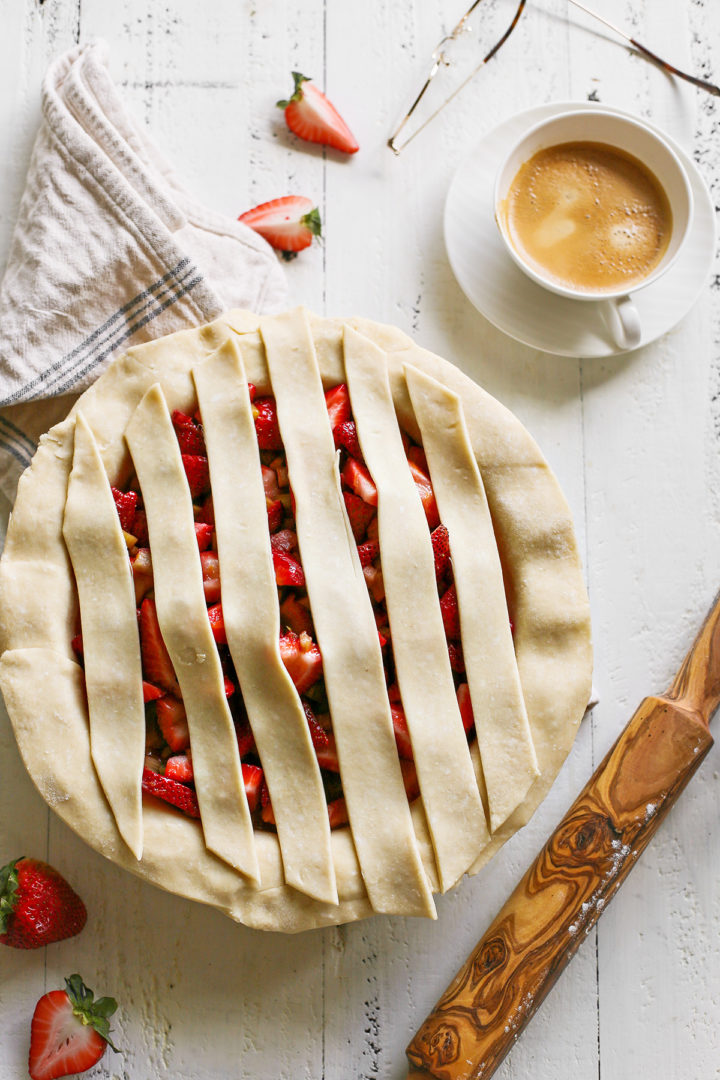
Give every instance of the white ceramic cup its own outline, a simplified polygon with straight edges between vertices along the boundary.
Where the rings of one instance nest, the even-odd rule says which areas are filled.
[[[531,266],[516,249],[509,234],[504,209],[509,189],[520,167],[542,149],[570,142],[588,142],[604,144],[629,154],[643,163],[664,189],[672,213],[672,229],[669,242],[662,259],[646,277],[632,287],[632,291],[647,287],[667,271],[675,260],[687,236],[692,221],[693,207],[692,191],[684,167],[670,146],[657,134],[640,121],[600,109],[559,114],[534,126],[511,148],[501,165],[496,178],[494,200],[496,222],[508,252],[518,266],[537,284],[569,299],[598,302],[605,304],[610,330],[619,348],[632,349],[642,340],[642,329],[638,312],[627,290],[589,291],[565,286]]]

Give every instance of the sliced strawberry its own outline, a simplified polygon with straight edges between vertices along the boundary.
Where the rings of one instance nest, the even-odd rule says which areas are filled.
[[[251,813],[257,809],[260,799],[260,794],[263,782],[263,771],[260,767],[250,764],[242,764],[242,773],[247,800],[249,809]]]
[[[314,715],[313,711],[304,699],[302,704],[307,720],[311,738],[313,745],[316,750],[321,750],[326,748],[329,744],[329,735],[318,722]]]
[[[190,745],[190,737],[186,711],[183,702],[171,695],[166,695],[156,701],[156,712],[158,725],[163,736],[170,749],[177,753],[186,750]]]
[[[194,526],[196,538],[199,550],[202,552],[208,549],[211,545],[213,532],[213,527],[207,523],[197,521]]]
[[[320,677],[322,673],[322,657],[319,649],[307,633],[302,633],[298,636],[292,632],[280,635],[280,650],[281,658],[299,694],[305,693]]]
[[[108,1044],[116,1050],[110,1038],[109,1017],[118,1009],[115,999],[104,997],[95,1001],[92,992],[84,984],[79,975],[75,974],[65,980],[67,990],[55,990],[45,994],[38,1001],[32,1018],[28,1067],[31,1080],[50,1080],[83,1072],[93,1067],[102,1057]]]
[[[377,514],[374,514],[367,527],[366,538],[368,541],[373,540],[379,540],[379,524]]]
[[[354,458],[360,461],[364,461],[360,445],[355,422],[351,420],[346,420],[333,428],[333,435],[336,448],[343,448]]]
[[[379,555],[380,549],[378,541],[368,541],[358,546],[358,554],[361,566],[364,567],[371,565]]]
[[[220,600],[221,590],[219,558],[217,552],[211,551],[203,551],[200,555],[205,600],[207,604],[213,604]]]
[[[442,578],[448,570],[450,566],[449,534],[445,526],[441,524],[436,527],[431,534],[431,538],[435,564],[435,572],[438,580]]]
[[[468,683],[461,683],[457,689],[457,698],[464,729],[468,734],[474,727],[475,721]]]
[[[274,814],[271,803],[269,801],[267,804],[262,806],[261,816],[264,823],[274,825],[276,824]]]
[[[293,133],[304,140],[330,146],[349,154],[355,153],[359,148],[358,144],[344,120],[320,89],[308,77],[293,71],[294,91],[290,99],[278,101],[277,105],[284,110],[285,119],[288,127]]]
[[[269,532],[275,533],[281,526],[284,515],[284,506],[280,499],[273,501],[266,499]]]
[[[279,498],[281,493],[279,487],[277,474],[274,469],[264,465],[261,466],[264,490],[267,499],[273,501]]]
[[[361,542],[370,523],[376,514],[375,507],[365,502],[358,496],[351,492],[344,491],[343,496],[350,525],[356,542]]]
[[[139,625],[143,672],[149,682],[161,687],[177,697],[180,697],[180,690],[171,660],[161,634],[154,600],[147,598],[141,603]]]
[[[389,686],[387,691],[389,700],[392,704],[401,704],[401,697],[398,684],[395,682]]]
[[[143,699],[145,703],[161,698],[164,694],[163,690],[144,680],[142,684],[143,690]]]
[[[447,638],[451,640],[459,640],[461,635],[458,606],[455,585],[453,584],[447,590],[440,599],[440,605],[444,627]]]
[[[448,651],[451,667],[454,672],[461,674],[465,672],[465,667],[464,656],[462,646],[459,641],[450,641],[448,644]]]
[[[297,549],[298,545],[296,533],[289,529],[283,529],[271,536],[271,548],[273,551],[289,553]]]
[[[384,648],[387,644],[388,639],[382,632],[378,630],[378,638],[381,649]]]
[[[421,446],[413,444],[408,447],[406,453],[408,460],[413,462],[422,471],[429,477],[429,469],[426,455],[424,450]]]
[[[258,445],[261,450],[273,450],[282,449],[283,445],[277,415],[276,403],[273,397],[257,398],[253,404],[253,411]]]
[[[401,758],[400,762],[406,794],[409,802],[411,802],[419,796],[420,792],[415,765],[413,761]]]
[[[207,612],[213,636],[217,644],[227,644],[227,640],[221,602],[209,607]]]
[[[74,651],[79,658],[83,658],[84,654],[84,650],[82,634],[78,634],[73,638],[71,642],[71,646]]]
[[[175,409],[172,414],[172,421],[182,454],[191,455],[207,455],[206,447],[202,427],[191,417]]]
[[[238,220],[260,234],[272,247],[284,253],[295,253],[310,246],[314,237],[321,235],[321,220],[319,212],[312,200],[306,197],[290,195],[268,201],[239,216]],[[257,399],[253,404],[257,406]]]
[[[234,693],[236,688],[234,683],[228,676],[224,676],[224,690],[226,698],[231,697]]]
[[[137,545],[141,547],[147,547],[149,543],[149,538],[146,514],[144,509],[137,509],[135,513],[133,528],[132,532],[136,539]]]
[[[133,529],[138,496],[137,492],[131,491],[123,492],[114,487],[111,487],[112,494],[114,499],[120,521],[121,527],[123,530],[134,535]]]
[[[210,483],[208,460],[204,455],[192,455],[183,453],[181,456],[192,498],[197,498],[208,491]]]
[[[316,748],[316,755],[320,768],[332,772],[339,773],[339,765],[335,739],[331,733],[327,733],[327,746]]]
[[[375,603],[379,604],[384,600],[385,596],[384,581],[382,571],[373,565],[368,565],[362,568],[365,579],[369,590]]]
[[[433,490],[429,475],[414,462],[409,460],[409,467],[419,492],[428,523],[429,529],[434,530],[439,524],[439,515]]]
[[[328,803],[328,811],[330,826],[331,829],[340,827],[348,823],[348,815],[346,803],[344,798],[338,798]]]
[[[136,606],[140,605],[145,597],[154,587],[154,579],[151,554],[148,547],[140,547],[137,551],[135,557],[131,559],[131,566],[134,585]]]
[[[172,756],[167,759],[165,767],[165,777],[171,779],[184,783],[192,782],[194,778],[194,773],[191,759],[185,754],[178,754]]]
[[[338,426],[350,420],[351,414],[351,407],[348,389],[346,384],[342,383],[332,388],[325,393],[325,400],[329,418],[330,426],[333,431]]]
[[[391,704],[391,712],[394,732],[399,754],[401,758],[408,760],[413,760],[413,752],[404,711],[400,705]]]
[[[251,383],[248,383],[248,391],[251,404],[255,399],[257,391],[255,385]]]
[[[348,458],[342,472],[342,480],[354,493],[371,506],[376,507],[378,502],[377,489],[366,466],[353,458]]]
[[[236,725],[236,731],[239,755],[241,759],[256,749],[254,736],[248,722],[245,721]]]
[[[141,787],[147,793],[161,799],[177,808],[190,817],[199,818],[200,812],[197,797],[194,790],[184,784],[155,772],[147,768],[143,768]]]
[[[313,628],[313,623],[311,614],[307,606],[300,601],[294,593],[288,593],[280,606],[281,624],[299,635],[304,631],[311,635]]]
[[[280,586],[303,587],[305,583],[305,576],[301,565],[291,556],[283,552],[272,551],[272,556],[275,573],[276,584]]]

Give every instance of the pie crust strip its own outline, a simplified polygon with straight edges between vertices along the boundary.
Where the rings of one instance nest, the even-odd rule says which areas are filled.
[[[388,380],[386,356],[373,342],[348,326],[344,332],[344,360],[353,413],[363,456],[378,491],[378,515],[380,555],[395,667],[442,891],[448,891],[471,865],[490,836],[457,700],[437,589],[433,550],[426,515],[408,465]]]
[[[205,603],[198,546],[195,534],[192,501],[168,408],[160,384],[151,386],[136,408],[125,433],[142,492],[153,559],[155,598],[159,626],[179,682],[188,718],[196,789],[207,848],[257,882],[259,874],[253,827],[245,793],[235,731],[224,691],[224,678]]]
[[[481,474],[469,439],[460,398],[434,379],[411,365],[404,365],[405,377],[422,437],[440,516],[448,531],[458,603],[462,645],[482,765],[488,795],[491,831],[495,831],[524,799],[539,771],[523,696],[514,649],[500,559]]]
[[[341,495],[337,461],[316,355],[305,312],[299,310],[277,317],[261,318],[261,329],[296,508],[296,527],[309,598],[320,648],[350,826],[368,896],[376,912],[435,916],[435,906],[417,846],[394,737],[379,642],[373,611]]]
[[[143,835],[141,781],[145,752],[145,717],[142,687],[142,671],[134,587],[127,547],[111,489],[92,431],[81,412],[76,415],[73,464],[69,479],[63,533],[72,563],[79,596],[92,759],[123,839],[138,860],[142,857]]]
[[[240,687],[270,793],[287,884],[321,901],[339,903],[331,850],[329,818],[321,774],[301,701],[281,658],[279,646],[280,618],[260,458],[246,375],[235,344],[230,341],[192,371],[202,417],[210,469],[222,589],[223,620]]]

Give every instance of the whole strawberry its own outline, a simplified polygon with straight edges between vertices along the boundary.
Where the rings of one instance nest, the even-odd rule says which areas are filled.
[[[48,864],[35,859],[21,858],[9,863],[0,870],[0,943],[22,949],[34,949],[74,936],[82,930],[88,917],[84,903],[60,874]]]
[[[29,1057],[29,1073],[31,1080],[51,1080],[85,1071],[95,1065],[103,1055],[108,1044],[117,1052],[110,1038],[109,1017],[117,1010],[117,1004],[113,998],[104,997],[95,1001],[91,990],[86,987],[79,975],[75,974],[65,980],[67,990],[53,990],[39,999],[32,1018]]]

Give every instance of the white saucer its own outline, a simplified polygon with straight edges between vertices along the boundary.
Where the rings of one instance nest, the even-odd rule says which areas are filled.
[[[533,125],[560,112],[589,108],[587,101],[541,105],[513,116],[485,135],[458,169],[452,181],[445,206],[444,227],[446,247],[453,272],[465,295],[484,317],[514,339],[539,350],[565,356],[595,358],[619,354],[625,351],[614,342],[605,321],[602,302],[568,300],[537,285],[515,265],[504,246],[494,219],[493,195],[496,172],[511,146]],[[657,282],[633,293],[642,326],[641,346],[650,343],[677,324],[694,304],[711,271],[715,248],[714,208],[706,184],[691,158],[666,133],[660,133],[680,157],[687,172],[695,200],[692,228],[675,263]]]

